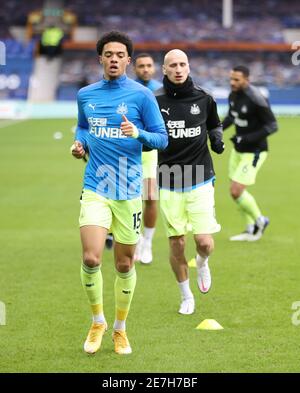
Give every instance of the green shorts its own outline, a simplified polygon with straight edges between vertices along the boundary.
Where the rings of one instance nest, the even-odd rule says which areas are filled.
[[[112,232],[116,241],[123,244],[136,244],[139,238],[141,225],[142,213],[142,202],[141,197],[129,200],[114,200],[105,198],[98,194],[88,189],[84,189],[82,195],[81,202],[81,207],[79,219],[79,226],[94,225],[106,228],[110,232]]]
[[[259,170],[263,164],[267,157],[268,153],[265,151],[258,153],[239,153],[233,148],[230,155],[229,164],[229,178],[233,181],[247,186],[255,184],[256,177]]]
[[[164,224],[168,237],[185,235],[188,231],[188,223],[191,226],[193,234],[212,234],[220,231],[221,227],[217,222],[215,216],[214,187],[211,181],[191,191],[185,192],[179,192],[162,189],[160,191],[160,207]]]
[[[151,178],[156,179],[157,166],[158,160],[158,154],[157,150],[150,150],[152,151],[148,151],[142,152],[142,161],[143,179],[146,179]]]

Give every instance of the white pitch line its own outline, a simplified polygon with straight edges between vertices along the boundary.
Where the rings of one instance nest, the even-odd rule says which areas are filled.
[[[19,123],[27,121],[29,119],[22,119],[18,120],[6,120],[0,121],[0,128],[5,128]]]

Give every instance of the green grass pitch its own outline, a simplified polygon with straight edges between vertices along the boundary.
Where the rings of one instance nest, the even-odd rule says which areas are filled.
[[[227,238],[243,229],[243,221],[228,194],[227,164],[231,145],[229,138],[234,130],[225,131],[227,149],[223,156],[213,155],[217,174],[216,191],[216,213],[223,230],[215,236],[216,249],[210,261],[214,285],[208,295],[202,295],[197,290],[195,269],[190,269],[191,286],[196,298],[196,313],[190,316],[182,316],[177,313],[180,298],[177,286],[168,262],[168,243],[159,220],[154,243],[154,263],[150,266],[137,265],[138,281],[127,325],[128,334],[133,350],[133,355],[122,357],[114,354],[111,336],[114,313],[113,283],[115,276],[111,251],[105,251],[103,267],[104,283],[104,307],[110,329],[104,337],[101,351],[91,358],[82,351],[83,343],[90,325],[90,311],[80,283],[81,250],[78,227],[79,200],[84,164],[70,157],[69,150],[73,137],[71,130],[73,120],[38,120],[15,123],[0,123],[1,148],[0,239],[0,300],[6,304],[6,325],[0,326],[0,372],[240,372],[300,372],[299,327],[292,324],[292,303],[300,301],[299,280],[300,271],[299,256],[300,252],[299,205],[300,186],[298,169],[300,170],[299,149],[300,143],[299,118],[279,118],[280,131],[270,138],[270,154],[251,191],[258,201],[264,213],[270,217],[271,224],[261,241],[251,244],[231,244]],[[224,331],[201,331],[194,329],[205,318],[215,319],[224,327]],[[188,260],[194,256],[194,244],[189,236],[186,253]],[[63,139],[54,139],[53,134],[58,131],[62,132]]]

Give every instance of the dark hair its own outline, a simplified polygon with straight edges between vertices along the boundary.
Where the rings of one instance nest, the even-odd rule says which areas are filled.
[[[153,57],[148,53],[144,52],[145,53],[141,53],[137,55],[134,59],[134,66],[139,58],[144,58],[148,57],[152,59],[153,61]]]
[[[126,46],[129,57],[131,57],[133,53],[133,45],[132,41],[129,37],[129,36],[125,34],[118,31],[112,31],[108,33],[107,33],[101,37],[97,43],[97,53],[101,56],[104,45],[110,42],[118,42],[123,44]]]
[[[245,77],[249,77],[250,73],[249,69],[246,66],[240,65],[235,67],[234,66],[233,71],[237,72],[241,72]]]

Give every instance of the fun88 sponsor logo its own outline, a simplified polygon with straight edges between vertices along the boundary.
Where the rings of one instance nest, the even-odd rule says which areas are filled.
[[[107,119],[105,118],[101,118],[89,117],[88,120],[89,125],[94,127],[97,126],[107,126]]]
[[[107,127],[107,120],[106,118],[102,118],[88,117],[88,122],[90,126],[90,131],[89,129],[90,134],[91,134],[98,138],[126,138],[126,136],[122,134],[120,128],[116,127]]]
[[[180,138],[195,137],[201,134],[201,126],[189,128],[185,128],[185,120],[174,121],[170,120],[167,123],[168,130],[169,134],[172,138]]]

